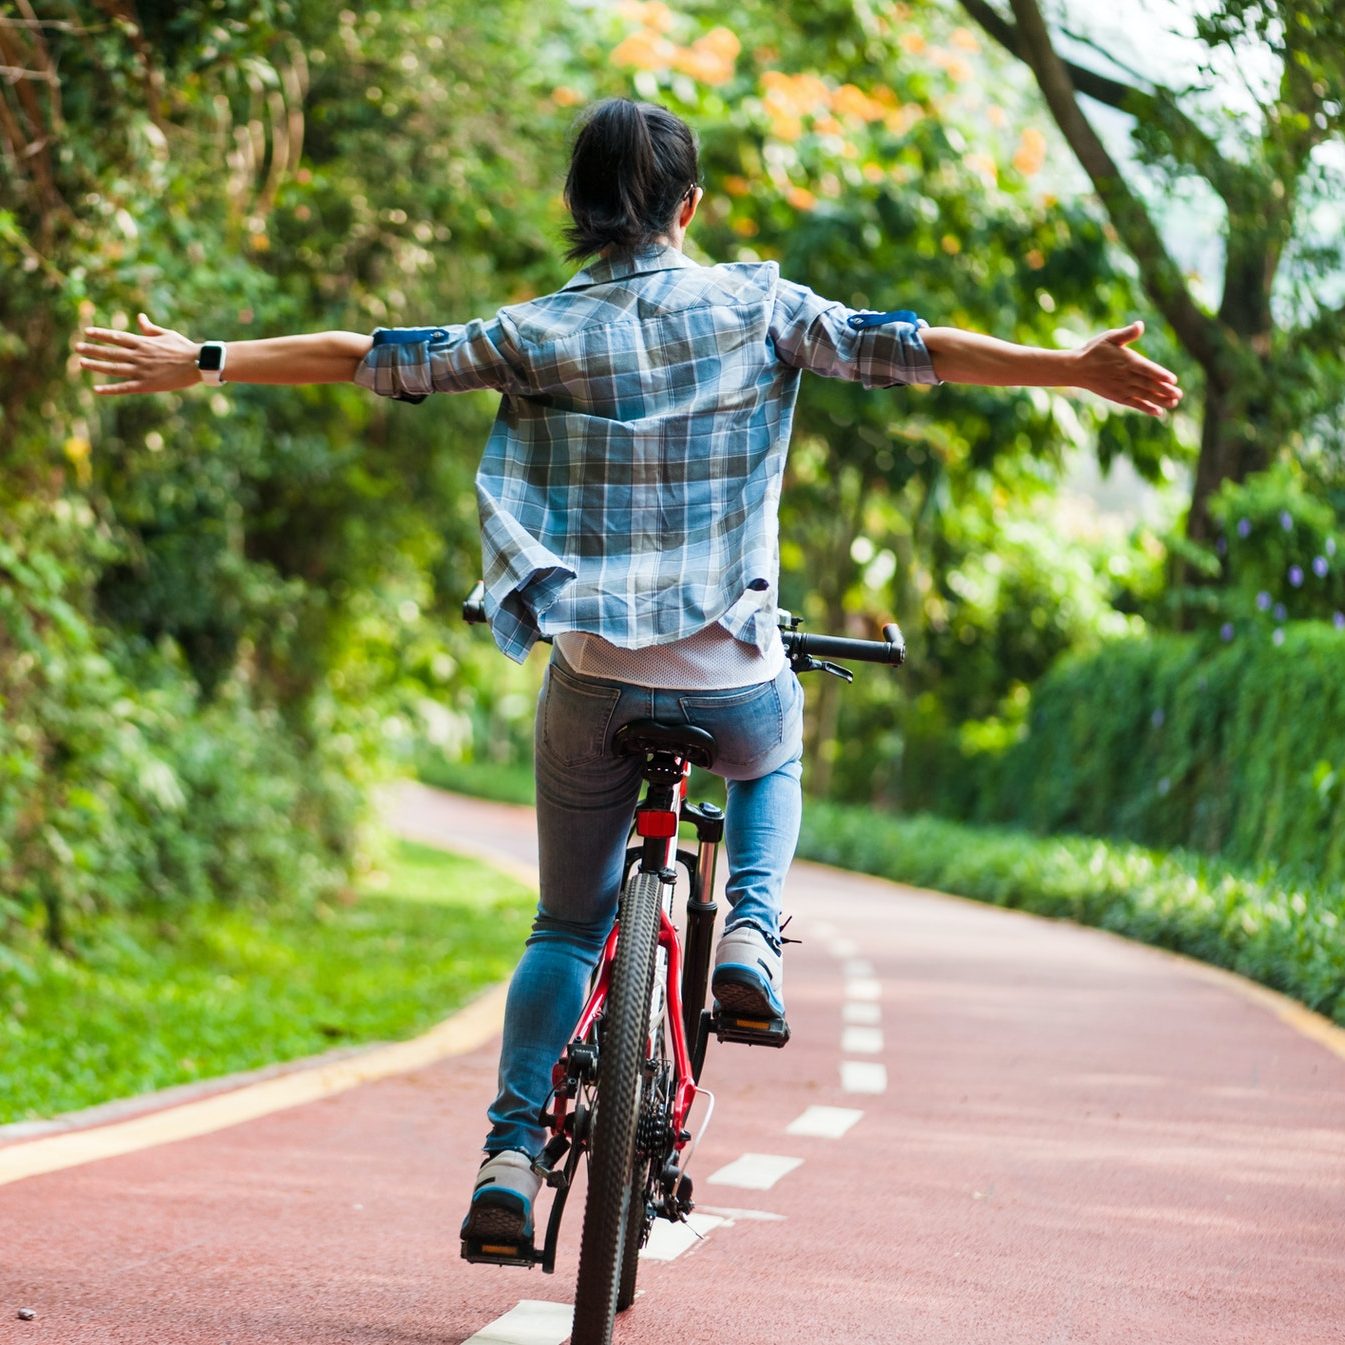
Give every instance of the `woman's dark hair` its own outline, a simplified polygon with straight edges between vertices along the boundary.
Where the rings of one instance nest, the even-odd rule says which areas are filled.
[[[681,205],[699,179],[698,152],[694,135],[686,123],[661,106],[619,97],[597,103],[583,115],[574,144],[565,187],[565,200],[574,221],[566,230],[568,260],[580,260],[610,247],[628,252],[667,232]]]

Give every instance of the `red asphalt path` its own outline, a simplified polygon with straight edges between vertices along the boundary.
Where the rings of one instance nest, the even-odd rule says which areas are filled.
[[[1325,1031],[1316,1039],[1229,978],[1106,935],[800,863],[786,902],[803,945],[788,949],[787,994],[795,1039],[783,1053],[712,1044],[705,1080],[719,1104],[694,1166],[699,1209],[724,1220],[684,1257],[642,1266],[640,1298],[618,1325],[617,1342],[991,1345],[1142,1342],[1292,1345],[1345,1342],[1345,1040]],[[466,1055],[199,1137],[0,1186],[0,1342],[251,1345],[268,1341],[461,1345],[525,1299],[570,1299],[581,1188],[557,1275],[462,1264],[456,1238],[493,1082],[496,1042]],[[530,814],[412,788],[399,795],[394,822],[405,835],[531,860]],[[768,1189],[741,1189],[707,1178],[749,1152],[801,1161]],[[786,1133],[809,1105],[862,1111],[844,1139]],[[885,1091],[844,1091],[842,1062],[860,1066],[861,1082]]]

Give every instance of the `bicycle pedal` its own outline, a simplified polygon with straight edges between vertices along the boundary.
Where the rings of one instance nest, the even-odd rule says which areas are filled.
[[[462,1238],[461,1243],[461,1258],[473,1264],[490,1264],[504,1266],[517,1266],[529,1268],[542,1260],[542,1256],[530,1242],[487,1239],[476,1239]]]
[[[726,1013],[721,1009],[712,1018],[711,1025],[719,1041],[780,1048],[790,1040],[790,1029],[784,1017],[753,1017]]]

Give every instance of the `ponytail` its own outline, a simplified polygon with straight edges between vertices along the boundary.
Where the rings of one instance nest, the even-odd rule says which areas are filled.
[[[584,115],[575,140],[565,187],[565,200],[573,220],[566,233],[568,260],[579,260],[610,248],[629,252],[670,230],[680,205],[700,175],[695,137],[685,123],[661,106],[616,97],[596,104]]]

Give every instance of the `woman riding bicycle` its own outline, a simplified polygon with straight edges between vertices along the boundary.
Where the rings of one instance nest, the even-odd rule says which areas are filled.
[[[614,916],[630,819],[641,783],[639,760],[612,752],[613,735],[633,718],[669,719],[710,729],[717,744],[716,771],[727,779],[728,919],[717,952],[711,992],[726,1010],[784,1020],[779,919],[782,888],[799,830],[802,691],[786,662],[777,627],[777,510],[795,400],[803,370],[879,388],[911,383],[1081,387],[1154,415],[1179,401],[1175,376],[1129,349],[1143,325],[1107,332],[1074,351],[1037,350],[950,328],[928,327],[909,312],[859,314],[780,276],[775,262],[698,265],[682,249],[702,196],[696,141],[688,126],[662,107],[613,98],[583,116],[566,179],[571,259],[597,258],[559,291],[462,325],[198,344],[141,318],[140,334],[90,330],[83,367],[122,380],[99,389],[110,395],[178,389],[198,380],[294,384],[353,380],[381,395],[416,401],[431,393],[496,388],[503,398],[478,474],[488,620],[500,649],[519,661],[542,634],[555,639],[535,723],[541,897],[534,927],[509,989],[496,1099],[463,1237],[531,1240],[539,1179],[530,1166],[544,1136],[537,1118]]]

